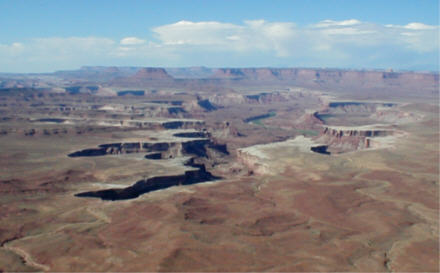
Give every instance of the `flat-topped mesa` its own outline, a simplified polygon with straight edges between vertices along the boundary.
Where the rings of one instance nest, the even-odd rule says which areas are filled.
[[[358,70],[320,69],[294,68],[222,68],[216,70],[211,79],[218,79],[240,81],[249,81],[272,82],[282,81],[294,83],[305,86],[314,87],[322,86],[331,87],[355,87],[363,89],[386,88],[401,90],[403,88],[408,91],[413,91],[415,87],[419,91],[425,90],[433,93],[438,91],[439,83],[439,73],[399,72],[371,71]]]
[[[300,96],[299,93],[295,93],[283,91],[275,91],[273,92],[262,92],[254,94],[239,94],[235,92],[227,93],[221,93],[210,96],[208,99],[210,103],[216,105],[226,107],[232,104],[242,104],[246,103],[251,104],[267,104],[281,102],[285,102],[294,100],[298,100]]]
[[[131,77],[138,80],[165,80],[169,81],[174,79],[169,75],[168,74],[165,69],[161,68],[153,68],[150,67],[146,68],[141,68]]]
[[[107,67],[104,71],[104,72],[109,73],[119,73],[121,72],[119,68],[117,67]]]
[[[246,77],[247,76],[243,73],[242,69],[236,68],[219,68],[221,69],[217,69],[215,73],[212,77],[212,78],[227,79],[242,79]]]
[[[280,80],[279,76],[280,76],[280,69],[264,68],[222,68],[217,70],[213,76],[215,78],[241,79],[253,80],[264,81],[276,81]]]
[[[347,101],[333,101],[328,104],[326,111],[328,113],[340,114],[341,113],[375,113],[379,109],[390,109],[398,105],[394,103],[378,102],[369,102]]]
[[[371,126],[347,127],[342,126],[338,127],[335,126],[331,127],[330,126],[324,128],[316,140],[327,145],[328,151],[333,154],[337,153],[341,153],[358,150],[370,148],[372,147],[372,141],[385,137],[394,135],[395,132],[393,130],[378,128]]]
[[[238,93],[234,91],[229,91],[231,92],[222,93],[218,93],[214,94],[208,98],[211,103],[215,105],[224,106],[228,106],[236,104],[242,104],[247,102],[244,95]]]

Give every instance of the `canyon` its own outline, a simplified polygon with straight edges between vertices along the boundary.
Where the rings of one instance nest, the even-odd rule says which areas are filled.
[[[0,74],[0,272],[45,271],[49,272],[74,271],[242,272],[257,271],[293,272],[337,271],[356,272],[439,272],[439,266],[439,74],[430,72],[351,70],[315,68],[214,68],[106,67],[102,66],[42,74]]]

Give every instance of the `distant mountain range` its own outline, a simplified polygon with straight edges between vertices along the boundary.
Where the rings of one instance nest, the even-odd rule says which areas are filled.
[[[198,67],[176,68],[141,67],[120,67],[86,66],[76,70],[62,71],[46,74],[0,74],[0,88],[21,87],[44,87],[44,83],[55,79],[65,85],[87,83],[104,84],[108,86],[145,86],[145,84],[159,84],[159,86],[186,86],[215,85],[256,84],[277,83],[285,85],[324,89],[384,89],[403,90],[409,92],[427,91],[431,93],[438,93],[439,83],[439,73],[427,72],[368,70],[353,70],[318,68],[216,68]]]

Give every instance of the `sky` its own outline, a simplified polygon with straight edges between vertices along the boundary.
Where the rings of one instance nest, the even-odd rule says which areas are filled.
[[[439,0],[433,0],[300,0],[165,0],[157,1],[115,0],[71,1],[49,0],[0,0],[0,72],[24,73],[76,69],[82,66],[138,66],[171,67],[205,66],[212,67],[323,67],[356,69],[439,70]]]

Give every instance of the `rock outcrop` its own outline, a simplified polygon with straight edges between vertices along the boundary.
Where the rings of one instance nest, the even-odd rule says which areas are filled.
[[[161,68],[153,68],[149,67],[147,68],[142,68],[137,71],[135,75],[133,75],[133,79],[138,80],[143,80],[141,81],[148,80],[173,80],[173,78],[169,75],[168,74],[165,69]]]
[[[263,68],[222,68],[217,70],[213,76],[213,78],[232,79],[240,80],[244,79],[248,80],[269,81],[276,81],[281,79],[280,71],[279,69]]]
[[[388,82],[399,81],[407,83],[415,81],[432,84],[438,84],[439,75],[434,73],[397,72],[373,71],[340,70],[338,69],[317,69],[295,68],[221,68],[216,71],[212,78],[232,79],[243,80],[273,81],[278,80],[286,81],[297,80],[299,81],[332,82],[336,83],[346,81],[352,82],[359,81],[364,84],[371,82]]]
[[[272,92],[268,93],[261,93],[253,95],[249,95],[245,96],[246,102],[249,103],[267,104],[275,102],[282,102],[294,99],[292,95],[292,94],[277,92]]]
[[[326,148],[325,152],[334,153],[340,153],[364,149],[371,148],[373,139],[379,137],[385,137],[394,135],[394,131],[387,129],[375,128],[371,126],[362,126],[360,127],[325,127],[322,131],[320,135],[316,140],[322,143],[326,143]],[[320,152],[319,150],[314,152]]]
[[[133,185],[129,187],[118,189],[111,189],[96,191],[84,192],[75,195],[79,197],[98,197],[104,200],[120,200],[136,198],[142,194],[153,191],[179,185],[186,185],[198,183],[220,179],[220,178],[213,175],[205,169],[205,164],[196,163],[196,160],[200,161],[209,160],[213,161],[220,156],[229,154],[225,144],[219,144],[209,139],[192,139],[187,141],[166,143],[166,142],[149,143],[145,142],[120,143],[102,144],[97,148],[87,149],[72,153],[67,156],[72,157],[102,156],[112,154],[149,153],[143,157],[152,160],[165,159],[184,156],[193,156],[184,164],[197,169],[186,171],[181,175],[152,177],[138,181]],[[203,132],[195,132],[191,134],[183,134],[182,137],[200,136]]]
[[[144,142],[117,143],[102,144],[97,147],[99,148],[91,148],[78,151],[69,154],[68,157],[82,157],[112,155],[118,154],[141,153],[155,153],[159,152],[164,154],[160,158],[170,158],[175,157],[178,155],[188,155],[207,158],[208,157],[209,150],[214,150],[222,154],[229,154],[225,145],[219,144],[207,139],[196,139],[180,142],[159,142],[155,143]]]
[[[311,112],[305,112],[301,117],[296,120],[294,120],[294,124],[295,128],[300,129],[317,129],[324,124],[323,120],[320,119],[317,113],[318,112],[309,113]]]
[[[363,129],[360,127],[352,127],[354,128],[346,127],[325,127],[323,131],[322,130],[322,135],[331,136],[331,137],[340,138],[345,137],[343,136],[350,137],[370,137],[385,136],[392,135],[394,131],[383,129],[377,129],[371,128],[367,129]]]
[[[357,92],[363,92],[369,90],[374,92],[389,91],[411,94],[415,93],[427,95],[438,95],[439,81],[439,73],[402,72],[330,69],[320,68],[315,69],[307,68],[224,68],[214,69],[204,68],[194,77],[181,76],[194,74],[190,68],[174,70],[173,74],[178,75],[179,79],[174,79],[164,68],[120,67],[86,67],[79,70],[71,71],[62,71],[54,73],[54,76],[74,82],[99,82],[111,86],[121,86],[125,84],[129,86],[145,87],[148,82],[148,87],[169,87],[182,86],[196,90],[208,90],[217,84],[238,83],[248,83],[269,84],[280,83],[309,88],[328,89],[345,91],[351,88],[356,88]],[[46,88],[50,86],[44,80],[36,79],[0,79],[0,87],[33,87]]]
[[[222,93],[217,93],[213,95],[208,98],[211,103],[215,105],[224,106],[229,106],[235,104],[241,104],[246,103],[246,101],[245,96],[236,92],[232,90],[228,91],[230,92]]]
[[[254,174],[259,175],[263,175],[270,174],[271,172],[269,166],[266,164],[264,164],[262,159],[265,159],[265,155],[254,151],[250,151],[249,149],[238,149],[237,152],[237,158],[239,162],[246,166],[249,171],[250,176]]]
[[[439,82],[439,74],[433,73],[399,72],[371,71],[341,70],[337,69],[320,69],[286,68],[223,68],[216,71],[212,78],[219,79],[237,81],[246,81],[275,82],[279,81],[293,83],[299,86],[335,88],[344,88],[355,87],[359,89],[369,89],[382,88],[396,90],[401,90],[403,87],[406,91],[415,92],[427,91],[433,94],[438,92]]]

